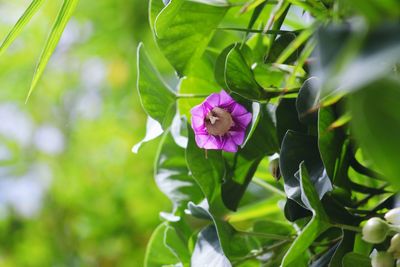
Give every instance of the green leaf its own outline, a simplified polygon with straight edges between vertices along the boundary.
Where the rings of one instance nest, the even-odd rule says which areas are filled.
[[[44,0],[33,0],[29,6],[8,34],[2,43],[0,47],[0,56],[2,55],[18,36],[21,31],[27,24],[40,8],[41,6],[44,2]]]
[[[330,26],[320,28],[317,35],[318,39],[318,48],[320,61],[316,76],[322,77],[322,96],[339,95],[357,90],[375,81],[394,73],[393,68],[400,60],[400,35],[392,33],[400,31],[400,26],[396,23],[386,23],[367,31],[365,25],[354,25]]]
[[[160,123],[149,116],[147,117],[146,128],[146,133],[144,138],[138,143],[133,146],[132,151],[133,153],[137,154],[142,145],[145,143],[155,139],[163,133],[162,127],[161,127]]]
[[[293,227],[293,226],[286,222],[282,222],[269,220],[261,220],[254,223],[253,230],[254,232],[263,233],[268,233],[277,235],[288,236],[294,235],[296,233],[294,228]]]
[[[79,0],[64,0],[63,4],[58,14],[49,36],[47,40],[38,62],[34,73],[29,91],[26,100],[26,103],[36,86],[46,67],[48,62],[56,47],[69,20],[73,13]]]
[[[400,179],[397,178],[400,171],[400,166],[398,163],[398,156],[400,149],[400,142],[398,137],[400,136],[400,128],[395,126],[400,125],[400,114],[396,99],[400,99],[400,82],[397,80],[383,79],[370,84],[356,92],[349,97],[348,107],[352,115],[351,128],[359,144],[363,151],[376,165],[389,181],[398,188],[400,188]]]
[[[185,208],[189,201],[199,202],[204,197],[200,189],[193,178],[189,175],[189,171],[186,164],[185,155],[185,149],[176,144],[169,130],[164,135],[158,151],[155,163],[155,179],[159,188],[174,204],[174,208]]]
[[[172,253],[180,260],[184,267],[190,267],[190,262],[191,254],[188,248],[188,244],[190,236],[189,237],[190,232],[186,233],[181,229],[186,226],[182,226],[182,220],[177,222],[172,227],[171,223],[166,227],[164,235],[164,240],[165,246],[169,248]]]
[[[244,236],[239,233],[228,223],[215,214],[216,206],[207,207],[206,203],[202,202],[201,204],[196,206],[192,203],[188,203],[188,207],[192,215],[202,219],[211,220],[214,224],[219,244],[223,252],[228,258],[232,260],[239,259],[247,255],[255,247],[248,245],[248,237]]]
[[[371,259],[367,256],[360,254],[352,252],[351,252],[349,253],[348,253],[344,256],[342,261],[343,267],[355,267],[353,266],[362,267],[371,267]]]
[[[305,81],[301,87],[296,102],[296,106],[298,114],[299,120],[300,122],[313,125],[316,125],[318,113],[317,114],[318,108],[320,91],[321,91],[319,80],[315,77],[311,77]]]
[[[345,135],[342,129],[330,129],[330,126],[337,118],[336,112],[334,107],[330,106],[330,107],[320,109],[318,113],[318,144],[321,157],[327,173],[331,180],[335,182],[335,170],[337,162],[340,160],[344,142],[345,140]]]
[[[173,265],[178,263],[180,261],[176,257],[170,250],[169,248],[165,246],[164,241],[165,232],[167,228],[167,223],[162,223],[155,229],[151,237],[147,246],[144,263],[144,267],[158,267],[166,265]]]
[[[348,231],[344,230],[343,233],[343,237],[334,253],[332,258],[330,261],[330,266],[341,266],[342,262],[342,260],[345,254],[352,251],[353,249],[355,237],[355,233],[352,231]]]
[[[288,130],[292,130],[298,132],[307,133],[307,126],[303,124],[299,121],[296,106],[296,98],[282,98],[279,103],[276,109],[277,133],[279,144],[281,145],[284,137]]]
[[[227,85],[225,81],[225,72],[226,60],[227,56],[231,50],[235,47],[236,44],[231,44],[222,50],[222,51],[218,56],[215,63],[214,76],[219,85],[223,88],[227,88]]]
[[[324,194],[332,189],[332,185],[324,169],[324,167],[320,157],[316,138],[312,136],[307,135],[289,130],[286,134],[282,143],[280,157],[280,168],[285,184],[285,191],[288,197],[294,200],[299,204],[306,207],[306,203],[302,202],[304,197],[300,186],[300,179],[298,171],[298,165],[304,161],[304,164],[309,171],[310,178],[318,193],[320,200],[324,195]]]
[[[329,265],[334,254],[337,249],[338,245],[337,243],[330,248],[329,249],[326,253],[321,256],[309,266],[312,267],[329,266],[335,266],[335,265]],[[337,265],[336,266],[340,266],[341,265]]]
[[[213,60],[215,59],[206,52],[202,57],[194,61],[192,65],[193,69],[184,77],[180,79],[178,90],[179,94],[198,94],[205,95],[217,92],[219,92],[221,87],[218,84],[214,77],[214,65]],[[179,111],[181,115],[186,115],[187,118],[191,118],[190,109],[199,104],[203,100],[199,98],[180,98],[178,101],[178,105]]]
[[[281,35],[273,42],[268,54],[268,58],[267,56],[266,61],[268,63],[275,63],[277,60],[280,54],[284,51],[286,47],[288,47],[291,43],[296,38],[296,34],[294,33],[286,33],[288,34],[283,34]],[[296,59],[298,55],[297,51],[296,53],[292,55],[282,63],[289,64],[289,63],[293,63]]]
[[[176,98],[175,94],[164,82],[146,54],[143,44],[139,44],[137,51],[137,87],[143,108],[149,116],[158,121],[162,126],[165,130],[171,123],[176,110]]]
[[[253,70],[255,79],[259,85],[260,84],[263,88],[281,88],[285,77],[285,73],[278,68],[273,66],[270,64],[257,64],[257,65]]]
[[[264,99],[268,96],[263,90],[261,86],[257,83],[251,70],[247,63],[245,58],[239,47],[241,46],[238,42],[230,51],[226,56],[225,71],[225,82],[229,90],[240,95],[245,98],[251,100],[259,100]]]
[[[236,210],[242,197],[260,162],[265,156],[275,154],[279,149],[277,139],[275,126],[266,105],[261,105],[258,121],[256,124],[252,134],[245,144],[243,148],[233,155],[226,155],[225,157],[227,164],[227,171],[225,181],[222,186],[222,198],[225,205],[232,210]]]
[[[281,266],[283,267],[287,266],[292,263],[298,258],[300,258],[319,235],[330,227],[327,216],[321,203],[318,195],[311,181],[304,163],[301,163],[299,169],[300,167],[300,181],[302,193],[302,200],[305,204],[311,211],[314,214],[311,220],[304,228],[293,243],[287,252],[282,262]]]
[[[315,30],[311,27],[304,30],[292,41],[285,48],[276,60],[276,63],[281,64],[285,63],[286,62],[292,62],[298,58],[300,54],[304,44],[310,37],[313,33],[314,31]]]
[[[219,197],[220,189],[223,180],[225,175],[225,167],[221,152],[222,151],[216,150],[207,150],[207,156],[204,149],[199,148],[196,143],[193,130],[188,125],[189,129],[189,138],[187,147],[186,152],[186,157],[187,165],[194,178],[200,187],[207,199],[211,206],[216,197]]]
[[[191,266],[194,267],[214,266],[223,267],[231,267],[232,265],[227,258],[224,253],[221,247],[217,232],[215,226],[211,225],[202,230],[199,234],[195,248],[192,255],[191,262]]]
[[[218,6],[191,1],[177,0],[171,0],[169,4],[163,8],[156,18],[154,16],[159,6],[152,7],[157,1],[150,1],[150,20],[155,19],[151,24],[154,23],[154,27],[156,35],[156,41],[160,49],[171,64],[180,75],[187,75],[190,71],[190,64],[202,56],[216,28],[228,9],[228,6]]]

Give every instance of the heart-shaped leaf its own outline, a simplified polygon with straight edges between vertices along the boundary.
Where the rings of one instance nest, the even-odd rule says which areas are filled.
[[[148,57],[144,49],[143,44],[139,44],[137,51],[137,87],[143,108],[149,116],[158,121],[165,130],[171,123],[176,111],[176,97],[174,92],[165,84],[160,75]]]

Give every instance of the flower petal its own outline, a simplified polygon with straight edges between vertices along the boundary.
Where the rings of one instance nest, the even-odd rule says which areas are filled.
[[[193,116],[203,117],[203,119],[206,115],[203,105],[204,104],[200,104],[192,108],[190,112],[192,115]]]
[[[234,106],[232,111],[231,112],[232,116],[239,116],[244,114],[249,113],[246,109],[246,108],[241,105],[237,103],[235,103],[236,105]]]
[[[245,130],[250,122],[251,122],[252,118],[252,114],[250,113],[245,113],[245,114],[238,116],[234,117],[236,122],[237,122],[242,126]]]
[[[196,134],[195,137],[196,145],[197,143],[198,147],[203,148],[210,138],[211,136],[207,134]]]
[[[236,143],[235,145],[235,143],[231,137],[226,137],[224,144],[222,148],[224,151],[229,152],[237,152],[238,148]]]
[[[220,99],[220,95],[218,93],[214,93],[212,94],[206,98],[206,99],[204,103],[206,106],[206,107],[211,109],[215,107],[219,106]]]
[[[211,135],[210,136],[210,137],[206,143],[204,144],[203,148],[208,149],[222,149],[222,142],[219,137],[218,137]]]
[[[245,135],[245,131],[243,130],[239,131],[230,131],[229,134],[231,137],[233,141],[236,145],[242,145],[244,141]]]
[[[220,94],[219,92],[220,97],[219,106],[221,107],[225,107],[233,103],[234,103],[234,99],[224,90],[221,90]]]
[[[192,125],[192,129],[193,128],[195,132],[202,131],[204,131],[205,126],[204,119],[203,117],[196,116],[192,116],[191,121]]]

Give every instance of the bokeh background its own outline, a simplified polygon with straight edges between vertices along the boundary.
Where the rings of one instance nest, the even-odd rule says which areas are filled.
[[[73,17],[68,25],[39,85],[27,104],[24,103],[38,57],[63,0],[47,1],[8,51],[0,57],[0,266],[142,266],[145,247],[152,230],[159,224],[159,211],[170,209],[170,203],[156,187],[153,177],[153,161],[158,141],[144,145],[138,155],[131,153],[132,146],[144,137],[146,117],[140,106],[136,90],[136,48],[139,41],[144,41],[148,51],[160,69],[170,73],[164,58],[157,52],[149,29],[147,15],[147,0],[110,0],[80,1]],[[0,0],[0,39],[2,40],[29,4],[31,0]]]

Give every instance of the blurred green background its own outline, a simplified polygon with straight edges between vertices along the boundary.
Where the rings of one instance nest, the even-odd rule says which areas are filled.
[[[140,106],[136,91],[136,47],[139,40],[146,42],[146,47],[161,70],[167,70],[168,66],[156,50],[148,25],[146,0],[111,0],[81,1],[65,31],[58,47],[50,62],[40,83],[27,104],[24,104],[36,63],[62,1],[47,1],[15,42],[0,59],[0,266],[142,266],[145,247],[152,230],[159,224],[159,210],[170,210],[170,203],[156,187],[153,177],[153,159],[158,143],[146,144],[138,155],[131,153],[131,147],[142,139],[145,133],[146,117]],[[31,0],[0,0],[0,38],[2,40],[29,4]]]

